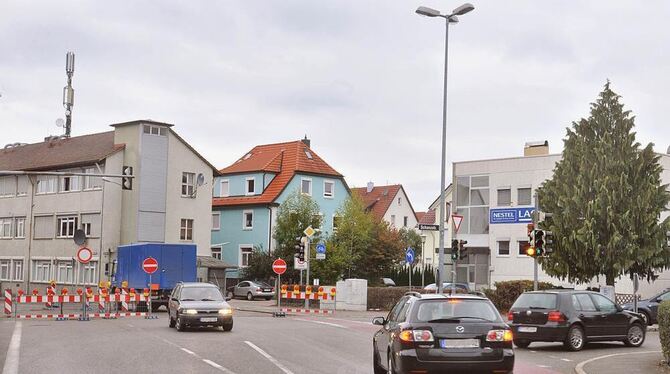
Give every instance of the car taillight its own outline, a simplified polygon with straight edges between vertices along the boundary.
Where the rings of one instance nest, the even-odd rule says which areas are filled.
[[[553,322],[565,322],[566,320],[564,314],[559,311],[552,311],[548,313],[548,321]]]
[[[257,293],[261,293],[262,291],[263,290],[259,288],[257,289],[256,290]]]
[[[488,342],[511,342],[513,339],[513,335],[511,330],[491,330],[487,333],[486,340]]]
[[[399,335],[399,339],[404,342],[416,342],[420,343],[429,342],[433,342],[434,340],[431,330],[403,330]]]
[[[508,311],[508,315],[507,317],[508,321],[511,321],[509,322],[513,321],[514,317],[514,313],[510,311],[509,313]]]

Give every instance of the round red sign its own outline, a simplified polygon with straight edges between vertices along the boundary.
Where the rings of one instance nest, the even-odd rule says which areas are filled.
[[[286,272],[287,266],[286,262],[283,259],[279,258],[274,261],[272,265],[272,269],[276,274],[280,275]]]
[[[148,274],[152,274],[158,270],[158,264],[157,260],[151,257],[148,257],[143,261],[142,266],[143,270]]]
[[[85,247],[80,247],[77,253],[77,258],[79,262],[85,264],[90,262],[93,256],[92,252],[89,248]]]

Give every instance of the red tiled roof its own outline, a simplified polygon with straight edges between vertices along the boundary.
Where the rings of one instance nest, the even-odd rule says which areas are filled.
[[[230,166],[219,171],[223,175],[265,171],[278,173],[261,195],[247,196],[237,196],[213,198],[213,207],[244,205],[265,204],[274,202],[297,172],[301,172],[310,174],[325,175],[341,178],[341,174],[335,170],[322,159],[302,141],[288,142],[256,146]],[[307,151],[311,156],[311,160],[307,155]]]
[[[422,224],[435,224],[435,220],[436,216],[435,214],[435,210],[430,210],[427,212],[421,212],[422,215],[419,219],[419,212],[416,213],[419,222],[417,223]]]
[[[114,131],[98,133],[31,144],[24,145],[0,150],[0,170],[16,171],[21,170],[28,171],[57,169],[94,164],[103,160],[112,154],[124,149],[126,144],[114,144]]]
[[[392,202],[397,193],[403,187],[400,185],[390,185],[388,186],[377,186],[373,187],[372,191],[368,193],[366,187],[360,188],[352,188],[352,193],[355,193],[362,198],[367,210],[371,212],[377,219],[382,219]]]
[[[415,212],[416,218],[417,218],[417,222],[420,222],[422,218],[423,218],[426,213],[427,212]]]

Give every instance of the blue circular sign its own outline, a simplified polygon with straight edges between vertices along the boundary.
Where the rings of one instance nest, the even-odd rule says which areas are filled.
[[[408,248],[407,248],[405,256],[406,260],[408,263],[412,263],[414,262],[415,254],[414,250],[410,247]]]
[[[319,243],[316,247],[316,253],[325,254],[326,252],[326,247],[323,243]]]

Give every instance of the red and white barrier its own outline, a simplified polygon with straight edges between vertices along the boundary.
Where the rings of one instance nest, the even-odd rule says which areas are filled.
[[[54,295],[55,293],[55,291],[53,287],[49,286],[47,288],[47,295],[50,296]],[[53,306],[53,300],[51,300],[47,299],[45,306],[48,308],[52,308]]]
[[[334,314],[334,311],[332,310],[309,309],[292,308],[283,308],[279,309],[283,312],[288,313],[295,313],[314,314]]]
[[[5,290],[5,294],[4,311],[5,314],[10,315],[12,314],[12,297],[11,290]]]
[[[82,315],[78,314],[26,314],[22,315],[17,315],[16,318],[19,319],[53,319],[57,318],[64,319],[77,319]],[[148,314],[145,312],[127,312],[125,313],[90,313],[86,315],[90,318],[110,318],[133,317],[142,317]]]
[[[99,296],[98,294],[99,300],[97,301],[98,305],[98,308],[100,313],[104,313],[105,311],[105,297],[106,295],[104,294],[102,289],[99,289]]]
[[[298,299],[305,300],[303,299],[316,300],[328,300],[328,295],[326,294],[319,295],[315,293],[307,294],[304,292],[297,293],[297,294],[293,292],[288,292],[282,295],[283,298],[288,299]]]
[[[125,299],[128,297],[127,293],[125,289],[123,289],[122,292],[122,297],[121,304],[123,313],[124,312],[128,312],[128,301]]]

